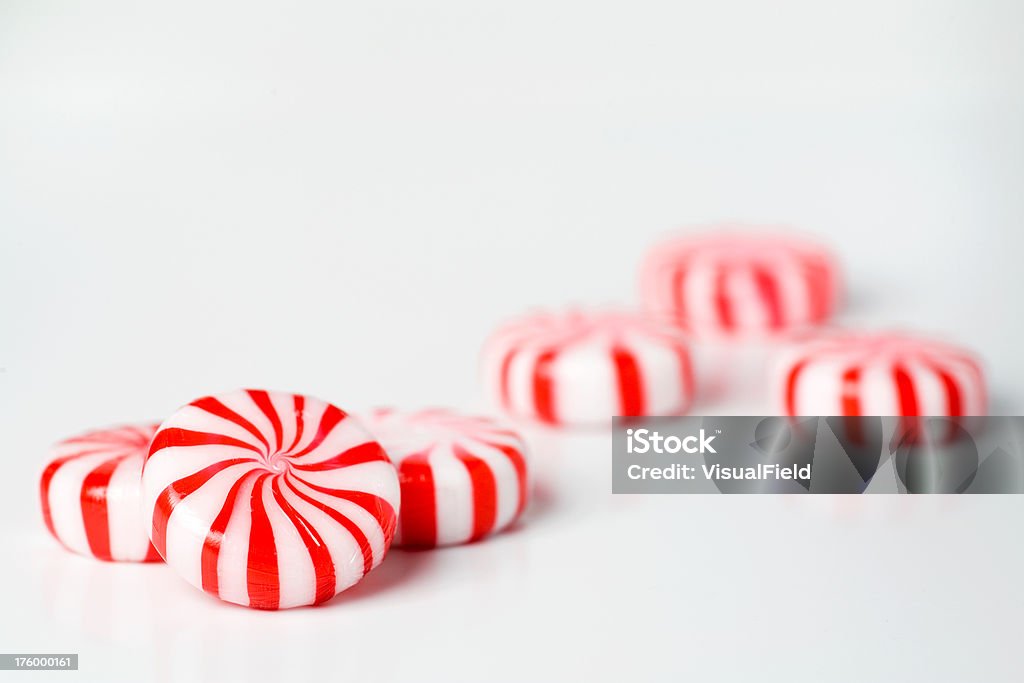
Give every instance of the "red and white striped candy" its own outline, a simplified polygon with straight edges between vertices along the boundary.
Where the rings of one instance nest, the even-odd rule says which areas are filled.
[[[948,344],[898,333],[880,334],[825,334],[796,345],[782,357],[776,370],[775,391],[785,415],[832,415],[957,416],[984,415],[987,409],[986,384],[978,362],[969,352]]]
[[[228,602],[261,609],[275,609],[322,603],[355,583],[381,562],[392,540],[400,498],[397,475],[381,447],[356,420],[334,406],[314,398],[278,392],[243,390],[199,399],[180,409],[163,423],[155,435],[142,475],[143,503],[152,520],[150,533],[154,545],[170,566],[193,585]]]
[[[495,332],[485,344],[482,356],[482,370],[485,383],[503,409],[512,414],[552,424],[592,424],[606,421],[613,415],[635,416],[681,414],[688,408],[694,393],[689,351],[684,337],[676,330],[636,315],[607,312],[587,313],[572,311],[561,315],[540,313],[514,321]]]
[[[641,296],[648,311],[695,334],[713,336],[767,335],[824,321],[833,314],[839,299],[839,269],[831,253],[815,243],[780,234],[743,233],[727,230],[675,237],[654,245],[641,267]]]
[[[516,433],[487,418],[461,416],[439,408],[410,413],[379,410],[366,417],[365,423],[384,448],[399,471],[402,501],[396,544],[407,547],[430,547],[471,542],[506,528],[520,516],[528,499],[528,476],[525,444]]]
[[[53,459],[44,470],[41,477],[41,498],[44,521],[51,534],[70,550],[107,561],[159,561],[160,557],[150,544],[145,517],[140,508],[140,475],[149,444],[157,425],[119,427],[89,432],[56,444],[52,452]]]

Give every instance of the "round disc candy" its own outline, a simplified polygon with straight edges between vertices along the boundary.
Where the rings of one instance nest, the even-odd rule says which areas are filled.
[[[649,252],[641,268],[641,296],[648,311],[693,333],[705,336],[765,335],[821,322],[831,316],[837,304],[839,288],[838,266],[830,253],[815,243],[782,234],[747,233],[720,228],[712,232],[674,237],[655,245]]]
[[[76,552],[103,560],[124,561],[158,561],[160,557],[150,544],[145,517],[140,509],[140,473],[156,425],[120,427],[89,432],[56,444],[52,453],[53,459],[43,471],[40,484],[43,516],[47,528],[64,546]]]
[[[151,518],[151,541],[169,565],[194,586],[227,601],[264,610],[322,603],[355,583],[381,562],[394,534],[399,500],[398,478],[381,447],[358,422],[339,409],[318,399],[285,393],[246,390],[198,399],[175,413],[157,430],[142,475],[143,503]]]
[[[553,424],[594,424],[608,421],[611,416],[673,415],[685,412],[692,398],[693,384],[689,352],[685,340],[677,330],[635,315],[605,312],[587,313],[573,311],[563,315],[537,314],[514,321],[499,329],[485,344],[482,359],[484,381],[501,406],[509,413]]]
[[[396,544],[408,547],[430,547],[471,542],[509,526],[523,512],[528,496],[528,477],[525,445],[517,434],[487,418],[460,416],[444,410],[433,409],[410,413],[379,410],[368,416],[364,421],[398,468],[402,501]]]
[[[978,362],[969,352],[948,344],[897,333],[884,334],[827,334],[795,345],[780,361],[776,370],[775,391],[783,413],[789,415],[834,415],[957,416],[984,415],[986,411],[986,384]]]

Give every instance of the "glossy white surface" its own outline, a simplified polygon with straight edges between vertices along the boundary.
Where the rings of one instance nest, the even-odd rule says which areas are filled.
[[[378,405],[483,410],[475,368],[478,346],[498,322],[534,306],[634,302],[637,266],[648,243],[673,226],[727,218],[794,224],[829,242],[844,260],[851,292],[842,320],[937,332],[978,351],[990,373],[994,413],[1024,413],[1024,354],[1020,353],[1024,193],[1024,63],[1018,38],[1024,6],[1008,1],[724,2],[705,7],[671,2],[595,3],[561,0],[503,5],[457,1],[376,3],[362,6],[181,2],[152,9],[128,2],[71,3],[10,0],[0,4],[0,432],[4,451],[0,650],[82,653],[80,674],[32,675],[33,680],[537,680],[579,677],[591,680],[1019,681],[1024,564],[1021,498],[841,498],[611,497],[608,440],[599,432],[532,439],[546,484],[521,528],[477,546],[391,556],[365,581],[324,608],[268,615],[218,604],[159,566],[110,566],[62,552],[46,534],[38,514],[37,477],[50,442],[95,426],[160,418],[195,397],[243,386],[307,392],[357,412]],[[760,413],[768,408],[747,371],[747,391],[707,394],[694,410],[705,413]]]

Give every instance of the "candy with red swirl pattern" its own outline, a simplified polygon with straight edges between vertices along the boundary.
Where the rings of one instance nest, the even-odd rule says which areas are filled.
[[[827,249],[811,241],[782,233],[751,232],[726,226],[707,232],[675,236],[656,244],[648,253],[641,267],[641,295],[646,309],[654,315],[699,336],[766,336],[821,323],[832,315],[839,301],[840,279],[837,261]]]
[[[195,400],[168,418],[155,434],[142,474],[143,504],[151,520],[151,541],[168,564],[191,584],[223,600],[250,607],[270,610],[323,603],[352,585],[381,562],[393,538],[400,500],[397,476],[384,451],[357,421],[332,404],[306,396],[258,390],[242,390]]]
[[[775,371],[774,390],[782,412],[788,415],[823,415],[960,416],[985,415],[987,408],[986,382],[979,363],[972,353],[948,343],[901,333],[844,333],[828,332],[795,344],[779,358]]]
[[[140,475],[152,436],[158,425],[125,426],[93,431],[59,442],[52,450],[52,460],[43,471],[40,483],[41,502],[44,521],[51,534],[71,551],[109,561],[159,561],[160,557],[149,542],[147,523],[140,506]]]
[[[472,542],[508,527],[522,514],[528,499],[528,468],[525,444],[518,434],[488,418],[464,416],[442,409],[430,409],[407,413],[382,409],[365,416],[364,423],[386,451],[398,470],[402,496],[401,511],[395,544],[406,547],[431,547]]]
[[[483,380],[499,405],[510,414],[552,424],[600,424],[616,415],[629,416],[669,415],[685,413],[695,392],[686,338],[676,329],[634,314],[603,311],[593,312],[571,311],[563,314],[538,313],[515,320],[498,329],[485,343],[482,359]]]

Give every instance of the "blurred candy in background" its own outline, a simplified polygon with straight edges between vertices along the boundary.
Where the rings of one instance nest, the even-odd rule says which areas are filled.
[[[495,404],[508,413],[554,425],[603,424],[610,416],[679,415],[710,397],[734,397],[754,407],[755,414],[820,415],[983,415],[987,410],[987,390],[979,363],[969,352],[947,344],[901,334],[866,333],[825,326],[841,309],[843,285],[838,257],[815,241],[778,228],[753,229],[724,224],[682,231],[651,246],[640,269],[641,313],[585,313],[577,310],[561,315],[540,313],[508,323],[493,334],[484,346],[482,368],[485,385]]]

